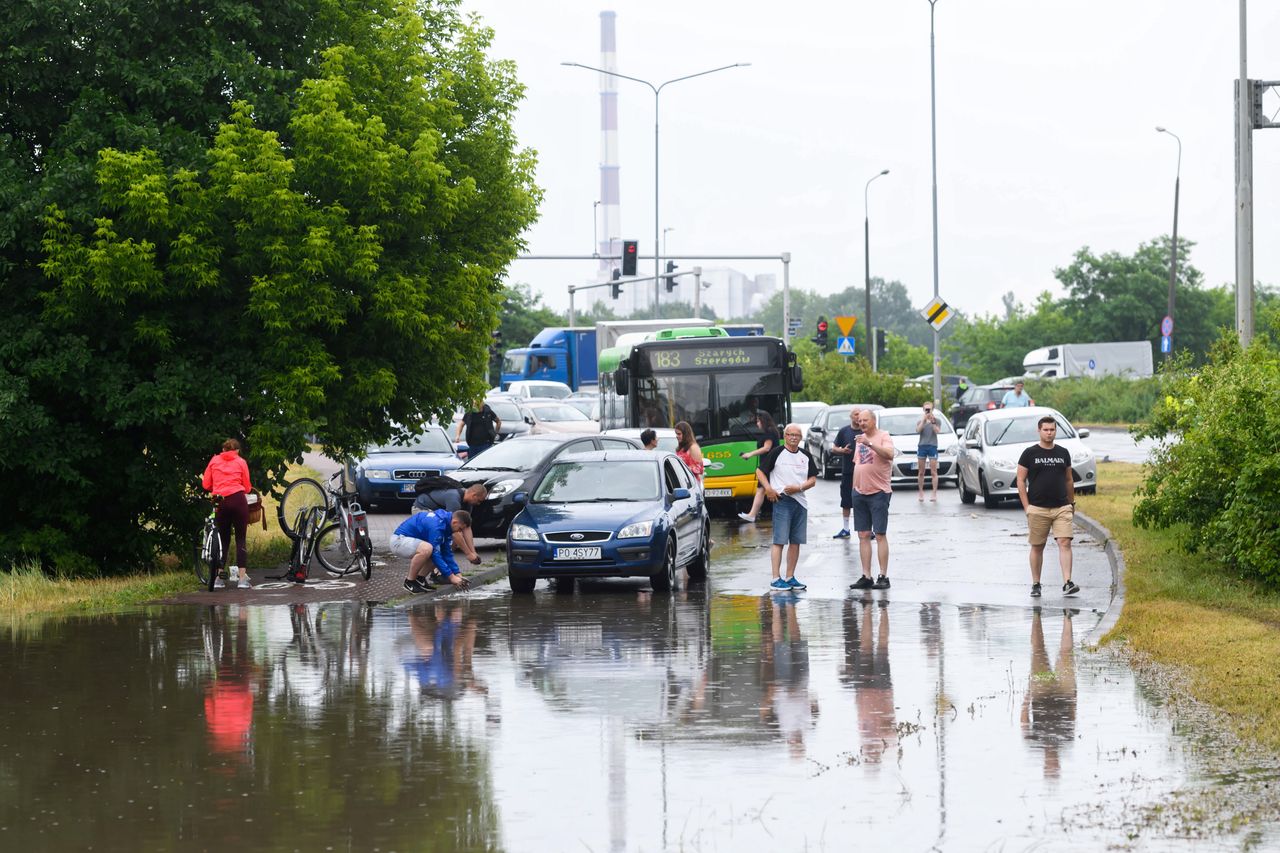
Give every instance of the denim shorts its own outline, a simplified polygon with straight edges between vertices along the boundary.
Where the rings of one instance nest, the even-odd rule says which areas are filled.
[[[938,449],[937,445],[918,445],[917,450],[917,457],[921,459],[932,458],[938,458]]]
[[[892,492],[877,492],[867,495],[855,492],[853,496],[853,508],[854,530],[860,532],[869,530],[877,534],[885,534],[887,530],[888,513],[890,501],[892,496]]]
[[[781,494],[773,507],[773,545],[797,544],[805,544],[807,539],[807,508],[791,497]]]

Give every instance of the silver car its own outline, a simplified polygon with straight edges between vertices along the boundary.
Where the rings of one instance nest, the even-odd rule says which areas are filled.
[[[883,406],[876,404],[843,404],[827,406],[819,412],[809,427],[805,438],[806,448],[824,479],[832,479],[840,475],[842,458],[831,453],[834,440],[841,428],[850,425],[850,412],[855,408],[862,410],[882,410]]]
[[[1088,429],[1076,430],[1060,412],[1052,408],[1032,406],[979,412],[969,419],[960,442],[959,459],[960,475],[958,484],[962,503],[973,503],[979,493],[988,507],[995,507],[1003,500],[1017,498],[1017,465],[1023,451],[1038,442],[1038,421],[1045,416],[1052,416],[1058,424],[1055,444],[1068,450],[1071,456],[1077,493],[1090,494],[1096,491],[1096,461],[1094,455],[1081,440],[1089,435]]]

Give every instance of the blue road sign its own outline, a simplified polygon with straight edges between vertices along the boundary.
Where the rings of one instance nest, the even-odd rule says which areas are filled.
[[[1092,370],[1096,369],[1096,360],[1091,358],[1088,363],[1088,369]]]
[[[846,356],[851,356],[855,354],[855,339],[852,337],[844,337],[842,336],[837,338],[837,353]]]
[[[1161,353],[1166,354],[1171,352],[1171,336],[1167,335],[1163,335],[1161,341]]]

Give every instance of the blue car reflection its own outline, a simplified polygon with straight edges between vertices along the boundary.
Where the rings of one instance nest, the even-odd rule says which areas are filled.
[[[648,577],[655,590],[664,591],[677,587],[679,570],[684,567],[693,581],[705,578],[710,566],[710,538],[709,517],[699,484],[675,454],[658,451],[606,450],[567,455],[551,465],[531,493],[524,495],[524,506],[507,531],[507,545],[510,586],[517,593],[531,592],[539,578],[553,578],[565,584],[582,577]]]

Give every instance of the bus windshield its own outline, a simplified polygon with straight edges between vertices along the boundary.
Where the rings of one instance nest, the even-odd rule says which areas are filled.
[[[752,370],[748,371],[703,374],[687,373],[658,374],[636,379],[636,403],[642,426],[672,427],[679,421],[689,421],[700,441],[709,437],[752,436],[756,431],[755,421],[758,412],[767,412],[776,422],[786,414],[786,394],[781,373],[777,371]]]

